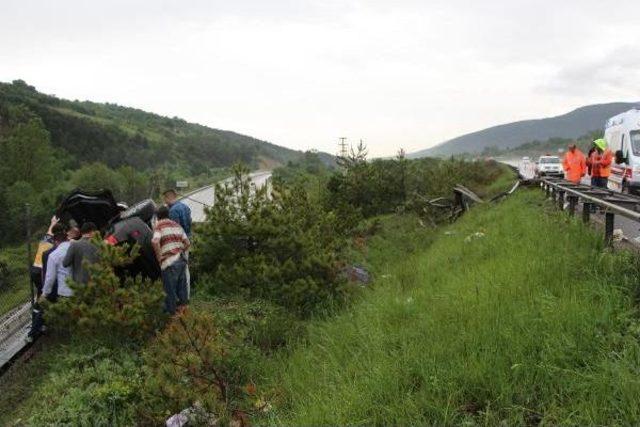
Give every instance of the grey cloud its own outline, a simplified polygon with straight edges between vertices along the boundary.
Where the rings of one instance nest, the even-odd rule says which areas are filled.
[[[611,96],[623,96],[627,98],[638,98],[638,89],[640,85],[640,47],[632,46],[627,46],[612,50],[595,59],[573,63],[560,68],[556,74],[546,84],[539,86],[542,91],[571,96],[583,96],[587,94],[607,94]]]

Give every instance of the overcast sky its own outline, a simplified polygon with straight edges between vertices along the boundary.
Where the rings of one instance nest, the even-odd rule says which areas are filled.
[[[130,0],[89,1],[81,0],[0,0],[0,81],[23,79],[44,92],[71,99],[112,102],[250,135],[296,149],[318,148],[335,154],[338,136],[365,140],[372,155],[392,155],[402,146],[408,151],[419,150],[467,132],[510,121],[556,115],[589,103],[640,100],[640,11],[637,0],[526,1],[388,0],[198,0],[194,1]]]

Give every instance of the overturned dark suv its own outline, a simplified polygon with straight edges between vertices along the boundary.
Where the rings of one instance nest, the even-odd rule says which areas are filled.
[[[110,190],[90,191],[84,191],[80,189],[75,189],[61,203],[57,210],[56,215],[67,225],[72,219],[80,227],[86,222],[93,222],[97,227],[108,244],[119,245],[127,243],[131,246],[135,244],[140,245],[140,254],[131,265],[126,268],[124,273],[133,276],[140,275],[145,278],[156,279],[160,277],[160,269],[151,244],[152,234],[152,222],[155,215],[156,205],[154,201],[150,199],[144,200],[130,207],[117,202]]]

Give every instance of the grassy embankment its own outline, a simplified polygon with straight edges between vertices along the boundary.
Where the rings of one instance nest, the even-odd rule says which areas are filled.
[[[30,301],[30,293],[27,263],[27,249],[23,245],[9,248],[0,248],[0,317],[9,311]]]
[[[262,378],[256,378],[260,390],[274,390],[269,399],[274,408],[260,423],[296,425],[341,424],[459,424],[467,421],[497,424],[504,419],[509,424],[537,423],[541,420],[551,424],[588,424],[637,423],[640,419],[638,367],[640,352],[637,342],[640,332],[634,301],[637,262],[627,254],[606,253],[598,235],[554,212],[543,213],[540,192],[523,190],[500,205],[477,208],[454,225],[436,231],[421,227],[412,215],[386,215],[360,248],[361,256],[374,274],[375,282],[361,298],[335,316],[309,322],[301,342],[260,358]],[[73,420],[97,418],[110,422],[135,419],[142,382],[137,352],[120,350],[105,356],[103,348],[74,348],[75,343],[62,343],[42,358],[37,355],[21,369],[10,370],[0,381],[0,423],[13,423],[18,419],[36,422],[66,419],[63,412],[73,415]],[[109,366],[120,366],[113,375],[106,375]]]
[[[107,345],[62,337],[52,334],[38,341],[30,352],[13,366],[0,380],[0,425],[26,422],[29,423],[76,422],[91,420],[96,423],[132,422],[144,403],[140,398],[143,386],[142,362],[137,349],[119,345],[112,349]],[[404,258],[426,247],[436,234],[432,229],[421,227],[416,217],[412,215],[391,215],[379,220],[374,218],[361,228],[368,234],[366,247],[361,247],[356,243],[351,257],[354,261],[366,264],[378,276],[382,277],[389,267]],[[222,329],[234,328],[242,316],[234,306],[238,304],[246,311],[252,311],[256,308],[251,304],[242,305],[242,301],[235,301],[230,305],[223,301],[198,301],[203,297],[195,293],[193,309],[211,311],[219,315]],[[291,335],[305,335],[303,321],[298,325],[263,324],[248,325],[255,330],[260,344],[273,335],[276,341],[286,340],[278,331],[291,331]],[[268,359],[282,357],[289,353],[289,345],[274,352],[269,348],[261,365],[270,366]],[[506,169],[502,180],[508,185],[512,179],[512,174]],[[105,375],[105,367],[120,366],[110,375]],[[258,384],[263,390],[268,390],[263,381],[259,379]]]
[[[637,260],[626,253],[611,254],[604,249],[599,235],[557,213],[543,213],[541,193],[523,190],[497,207],[478,208],[445,231],[440,229],[436,242],[408,257],[397,257],[398,245],[388,244],[378,256],[398,262],[382,263],[373,290],[344,314],[309,326],[308,340],[273,366],[273,382],[285,397],[269,421],[287,425],[389,424],[394,425],[457,424],[472,421],[495,425],[504,420],[509,424],[635,424],[640,422],[640,380],[638,376],[640,365],[640,324],[634,298],[636,290]]]

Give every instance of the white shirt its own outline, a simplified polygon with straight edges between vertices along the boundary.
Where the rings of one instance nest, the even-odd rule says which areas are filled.
[[[67,280],[71,275],[71,268],[65,267],[63,265],[63,261],[70,246],[70,242],[66,241],[59,244],[59,245],[49,256],[47,260],[47,268],[45,280],[42,291],[44,295],[49,295],[52,291],[53,285],[57,280],[58,288],[58,296],[69,297],[73,295],[73,292],[67,284]]]

